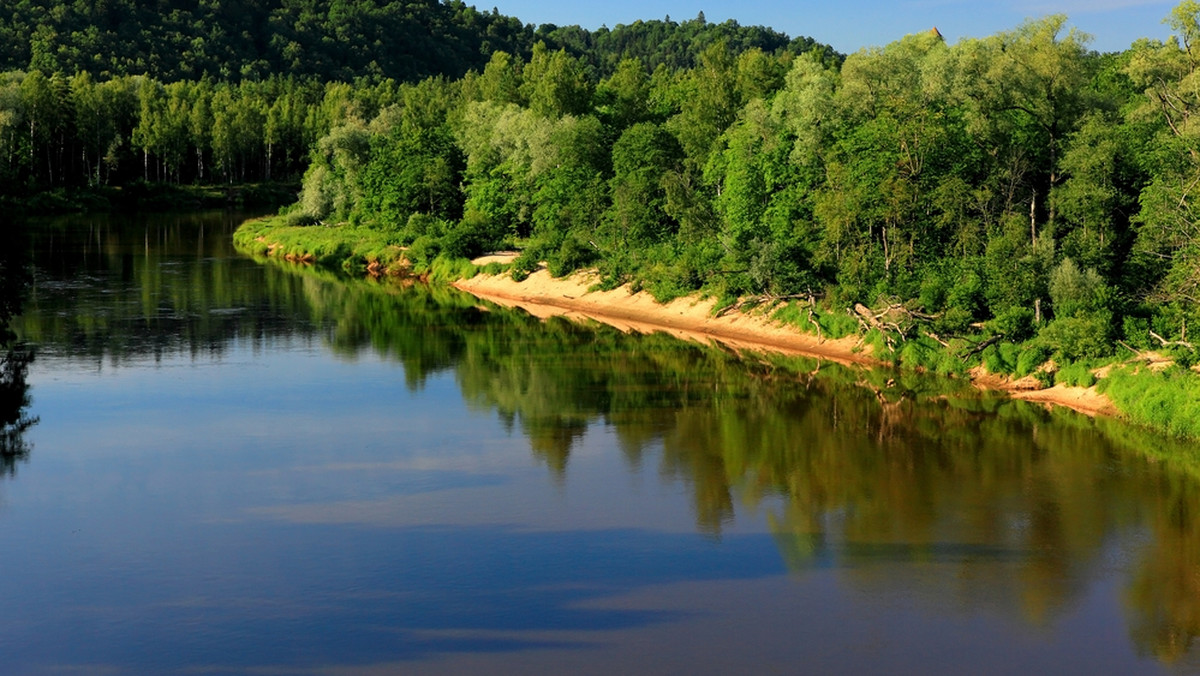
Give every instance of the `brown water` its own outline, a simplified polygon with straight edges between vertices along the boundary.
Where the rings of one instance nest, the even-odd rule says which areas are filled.
[[[29,245],[36,269],[16,332],[38,350],[27,379],[37,424],[20,435],[28,454],[8,454],[9,473],[0,483],[0,647],[5,673],[110,670],[114,673],[1171,673],[1200,671],[1200,461],[1196,448],[1106,421],[980,396],[951,382],[733,351],[556,320],[544,323],[449,290],[367,283],[241,258],[228,245],[238,214],[76,221],[40,226]]]

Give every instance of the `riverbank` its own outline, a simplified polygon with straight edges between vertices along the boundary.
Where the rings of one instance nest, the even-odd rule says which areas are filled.
[[[406,252],[385,234],[371,228],[320,228],[289,226],[281,217],[247,221],[234,236],[235,244],[246,253],[314,264],[355,274],[413,274],[440,279],[464,291],[501,305],[518,307],[538,317],[560,316],[595,320],[627,331],[664,332],[680,338],[705,342],[716,341],[735,348],[772,351],[818,358],[844,364],[880,365],[887,362],[875,356],[860,334],[831,339],[773,319],[763,309],[715,314],[716,301],[689,295],[661,305],[646,291],[634,293],[628,285],[608,291],[591,291],[598,281],[594,273],[584,271],[562,278],[553,278],[545,267],[516,282],[506,270],[518,254],[514,252],[466,260],[444,272],[437,267],[414,269],[406,262]],[[978,389],[1003,392],[1015,399],[1068,408],[1092,416],[1120,417],[1157,428],[1168,429],[1140,415],[1132,415],[1103,391],[1103,385],[1079,386],[1047,383],[1036,375],[1016,376],[989,373],[980,365],[963,375]],[[1183,436],[1195,436],[1194,431],[1185,431]]]
[[[765,312],[732,312],[718,316],[714,315],[715,300],[688,296],[661,305],[645,291],[633,292],[627,285],[608,291],[589,291],[597,280],[593,273],[582,272],[563,278],[553,278],[544,267],[518,282],[506,274],[480,274],[454,282],[456,288],[501,305],[520,308],[538,317],[560,316],[598,321],[626,331],[664,332],[680,338],[703,342],[716,341],[737,348],[764,350],[803,355],[845,364],[878,365],[882,363],[857,336],[831,339],[803,332],[774,320]],[[1061,385],[1043,388],[1033,376],[1020,379],[989,374],[980,368],[968,374],[972,384],[981,389],[1002,391],[1015,399],[1069,408],[1090,416],[1119,416],[1121,412],[1110,398],[1093,387],[1080,387]],[[508,262],[502,257],[491,256],[472,261],[477,265]]]

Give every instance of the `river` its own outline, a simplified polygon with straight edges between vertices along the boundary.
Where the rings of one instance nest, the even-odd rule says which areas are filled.
[[[77,217],[38,224],[19,246],[33,262],[32,275],[16,284],[25,299],[12,331],[35,356],[19,380],[0,466],[0,664],[2,673],[407,674],[1200,673],[1200,451],[1119,423],[979,394],[952,381],[709,346],[555,319],[545,322],[450,289],[361,280],[240,256],[229,243],[240,213],[127,217]]]

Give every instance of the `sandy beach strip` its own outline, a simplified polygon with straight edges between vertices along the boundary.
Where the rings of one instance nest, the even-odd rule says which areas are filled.
[[[480,274],[454,284],[457,288],[502,306],[520,308],[539,318],[555,316],[602,322],[627,332],[663,332],[682,339],[704,342],[719,342],[736,349],[759,350],[807,356],[843,364],[879,365],[855,336],[826,340],[784,325],[758,313],[733,312],[717,317],[712,312],[716,300],[685,297],[661,305],[646,291],[632,293],[627,286],[608,291],[588,291],[598,281],[594,272],[578,272],[565,278],[554,278],[543,267],[519,283],[504,273],[497,275]],[[1091,416],[1120,414],[1109,398],[1092,388],[1070,387],[1059,385],[1043,389],[1031,389],[1028,382],[976,373],[972,373],[972,382],[980,388],[1004,391],[1014,398],[1049,405],[1064,406]],[[494,255],[488,261],[507,262]]]

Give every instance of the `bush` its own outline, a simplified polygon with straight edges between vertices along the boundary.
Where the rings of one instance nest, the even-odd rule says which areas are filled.
[[[909,368],[928,368],[936,363],[937,359],[936,351],[931,342],[925,338],[904,341],[896,356],[897,364]]]
[[[477,230],[463,226],[451,230],[439,240],[443,254],[449,257],[471,259],[481,254],[488,248],[488,244],[485,240],[482,233]]]
[[[1026,308],[1018,307],[1010,307],[997,315],[987,325],[992,332],[1003,336],[1009,341],[1016,343],[1020,343],[1032,337],[1035,333],[1034,318],[1034,312]]]
[[[1055,375],[1055,383],[1063,385],[1081,387],[1090,387],[1096,383],[1096,379],[1089,366],[1083,362],[1070,363],[1060,368]]]
[[[307,227],[316,225],[319,223],[317,219],[306,213],[299,211],[292,211],[284,217],[285,224],[292,227]]]
[[[539,256],[535,250],[527,249],[512,262],[510,276],[516,281],[523,281],[533,272],[537,270],[540,266]]]
[[[435,239],[443,237],[452,228],[452,224],[440,219],[424,213],[417,212],[410,215],[407,222],[401,232],[401,238],[407,242],[411,242],[422,236],[427,235]]]
[[[1147,318],[1141,317],[1126,316],[1123,320],[1121,332],[1125,339],[1131,346],[1142,349],[1146,349],[1150,347],[1150,323]]]
[[[1019,356],[1021,352],[1021,348],[1016,343],[1003,342],[989,346],[981,353],[982,361],[989,373],[1000,375],[1005,374],[1013,374],[1017,372]]]
[[[429,267],[434,259],[438,256],[441,250],[439,242],[429,235],[424,235],[414,240],[408,248],[406,256],[415,268],[420,269],[425,269]]]
[[[965,374],[967,370],[967,364],[955,354],[952,350],[943,349],[938,352],[938,358],[933,370],[940,375],[952,376],[961,376]]]
[[[1040,331],[1039,338],[1060,360],[1069,361],[1103,357],[1111,354],[1110,334],[1111,316],[1108,312],[1081,313],[1074,316],[1056,319]]]
[[[1081,312],[1090,312],[1102,309],[1103,301],[1107,299],[1106,286],[1098,273],[1092,267],[1081,271],[1070,258],[1065,258],[1050,272],[1048,288],[1054,314],[1059,317],[1070,317]]]
[[[1051,357],[1052,351],[1038,342],[1034,341],[1025,345],[1017,356],[1015,373],[1018,377],[1022,377],[1031,374]]]
[[[577,270],[590,266],[599,256],[598,251],[590,244],[584,241],[576,235],[572,234],[564,239],[562,243],[547,259],[548,268],[551,275],[555,277],[562,277],[568,275]]]
[[[819,313],[817,319],[823,330],[830,338],[840,338],[851,335],[857,332],[858,328],[858,323],[855,318],[844,312],[830,311]]]
[[[656,263],[645,272],[646,277],[644,281],[647,289],[656,300],[661,303],[667,303],[674,299],[696,291],[700,286],[700,280],[693,270],[680,263]]]

